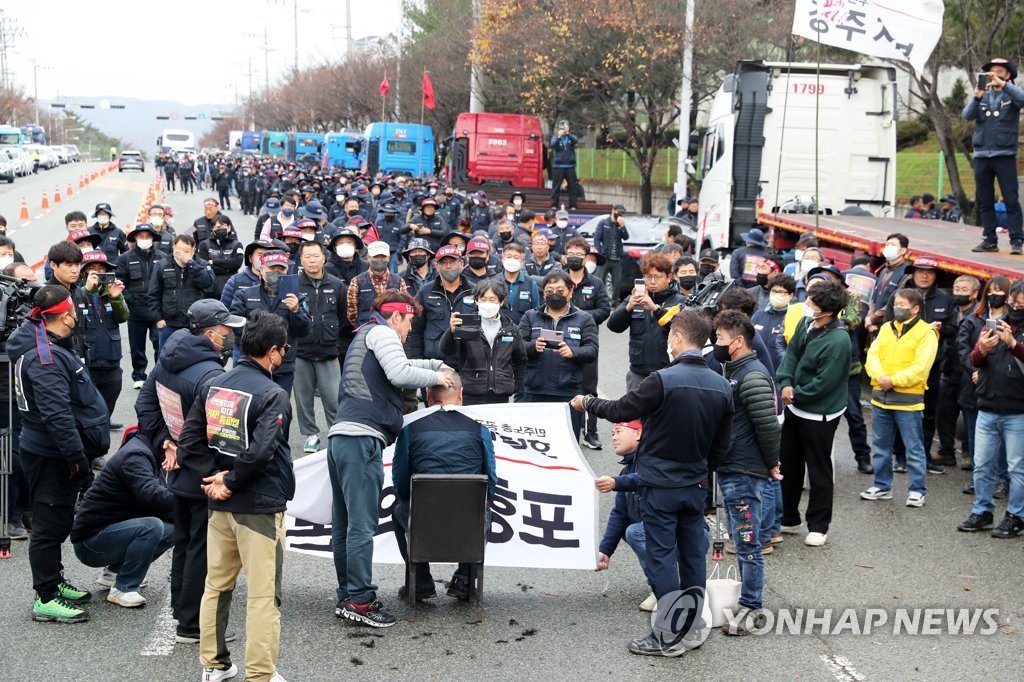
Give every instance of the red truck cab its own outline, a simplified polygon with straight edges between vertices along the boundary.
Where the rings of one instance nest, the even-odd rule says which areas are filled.
[[[448,181],[462,187],[488,183],[509,185],[513,187],[539,188],[544,186],[544,142],[539,118],[533,116],[489,113],[463,113],[458,116],[453,133],[446,171]]]

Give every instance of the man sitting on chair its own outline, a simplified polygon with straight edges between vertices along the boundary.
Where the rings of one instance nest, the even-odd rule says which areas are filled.
[[[485,474],[488,478],[488,500],[493,497],[496,485],[495,460],[490,430],[473,419],[449,407],[463,404],[462,384],[457,374],[449,369],[443,369],[438,373],[447,372],[451,378],[451,389],[442,385],[430,387],[427,392],[427,407],[441,406],[439,410],[419,419],[403,428],[395,445],[392,473],[397,499],[393,512],[396,537],[400,551],[408,566],[408,545],[406,537],[410,514],[410,495],[411,477],[415,474]],[[469,574],[470,564],[459,564],[447,589],[447,595],[466,601],[472,595]],[[435,597],[436,591],[429,564],[418,564],[415,580],[415,596],[418,601]],[[399,590],[400,599],[407,599],[406,586]]]

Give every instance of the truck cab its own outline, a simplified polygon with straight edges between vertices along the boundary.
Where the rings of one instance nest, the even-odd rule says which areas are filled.
[[[360,166],[360,150],[364,136],[360,133],[343,131],[327,133],[324,139],[321,167],[325,169],[336,167],[348,170],[357,170]]]
[[[304,132],[295,132],[294,152],[294,156],[296,160],[308,155],[315,157],[318,164],[321,157],[324,139],[324,134],[320,133]]]
[[[513,114],[463,113],[458,116],[452,136],[446,172],[448,181],[460,186],[479,185],[487,183],[508,185],[514,187],[535,188],[544,187],[544,147],[540,121],[537,117]]]
[[[431,127],[412,123],[390,122],[376,122],[369,125],[365,130],[360,156],[361,170],[375,176],[378,172],[395,173],[405,173],[417,176],[434,174],[434,135]]]

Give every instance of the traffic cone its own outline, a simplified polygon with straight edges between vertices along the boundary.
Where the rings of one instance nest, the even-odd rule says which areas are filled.
[[[80,174],[79,181],[79,188],[80,190],[84,189],[85,185],[85,183],[84,174]]]
[[[62,199],[60,193],[59,186],[55,186],[54,199],[54,204],[61,203]]]
[[[19,219],[22,221],[26,221],[30,220],[30,216],[26,197],[23,196],[21,202],[20,215]]]
[[[67,187],[66,196],[70,198],[73,194],[73,190],[72,183],[73,182],[69,181]]]
[[[44,190],[41,205],[42,210],[48,210],[50,207],[47,194]]]

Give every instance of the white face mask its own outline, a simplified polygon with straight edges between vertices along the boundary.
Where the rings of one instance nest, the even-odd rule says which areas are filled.
[[[896,259],[899,255],[900,247],[893,245],[886,245],[883,249],[882,253],[884,258],[889,261]]]
[[[351,244],[340,244],[335,249],[338,256],[342,258],[352,258],[355,253],[355,246]]]
[[[14,256],[4,255],[6,256],[0,256],[0,269],[4,268],[14,262]]]
[[[487,319],[493,319],[498,316],[500,309],[500,304],[492,302],[487,302],[481,301],[477,303],[477,309],[482,318]]]
[[[794,254],[794,258],[795,262],[799,263],[802,259],[805,252],[803,249],[795,249]]]
[[[109,224],[110,220],[109,216],[108,216],[104,214],[97,217],[97,222],[101,225],[105,225]]]
[[[92,246],[80,245],[80,249],[83,254],[88,253],[94,251],[94,249]]]
[[[308,242],[310,242],[314,240],[316,235],[314,234],[304,233],[302,236],[302,240]]]
[[[667,343],[667,354],[670,362],[674,360],[676,356],[673,350],[671,343]]]
[[[518,198],[517,198],[512,201],[514,206],[518,208],[522,205],[522,200]]]
[[[799,274],[807,274],[813,269],[821,265],[818,261],[810,260],[801,261],[799,268]]]
[[[136,242],[137,247],[142,250],[145,251],[149,250],[152,246],[154,240],[146,239],[137,239]]]
[[[515,258],[506,258],[502,260],[503,267],[507,272],[514,273],[518,273],[522,266],[522,262]]]
[[[788,306],[791,298],[788,294],[784,294],[770,293],[769,298],[771,307],[777,310],[780,310]]]
[[[803,314],[806,318],[814,320],[818,314],[815,310],[805,303],[803,305]]]
[[[596,262],[592,261],[587,261],[584,265],[585,269],[589,274],[593,274],[596,270],[597,266]]]
[[[164,225],[164,220],[163,216],[155,215],[150,216],[150,221],[149,219],[150,224],[158,227]]]
[[[568,225],[568,221],[566,220],[557,220],[555,225],[559,228],[563,229],[567,227]]]

